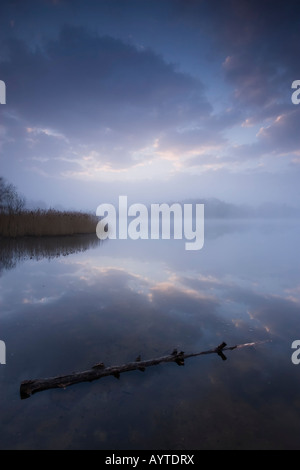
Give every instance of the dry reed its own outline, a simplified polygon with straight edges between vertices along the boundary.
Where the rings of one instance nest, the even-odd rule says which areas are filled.
[[[96,226],[99,220],[96,215],[78,212],[61,212],[51,209],[46,211],[41,210],[29,211],[23,211],[14,214],[0,213],[0,236],[13,238],[27,236],[34,236],[38,237],[47,236],[60,236],[80,234],[89,234],[96,233]]]

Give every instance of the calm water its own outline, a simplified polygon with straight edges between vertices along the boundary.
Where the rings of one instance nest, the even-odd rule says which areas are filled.
[[[300,367],[291,363],[291,343],[300,337],[300,285],[299,252],[300,224],[290,221],[206,222],[205,247],[199,252],[184,251],[184,241],[106,241],[100,244],[95,236],[5,244],[0,241],[0,339],[6,342],[8,364],[0,366],[1,449],[102,449],[111,450],[134,449],[182,450],[197,449],[300,449]],[[173,364],[164,364],[139,372],[132,372],[122,375],[119,381],[111,376],[90,384],[79,384],[64,390],[52,390],[39,393],[26,400],[20,400],[19,387],[23,380],[48,377],[86,369],[98,362],[114,365],[134,360],[139,354],[146,359],[169,353],[176,347],[188,352],[195,352],[215,347],[223,341],[231,344],[272,339],[271,343],[228,353],[227,363],[215,355],[189,359],[183,368]]]

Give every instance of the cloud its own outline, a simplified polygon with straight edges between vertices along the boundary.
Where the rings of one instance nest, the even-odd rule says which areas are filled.
[[[251,115],[252,121],[267,118],[271,118],[279,114],[279,106],[290,104],[290,89],[292,81],[298,78],[300,72],[299,63],[296,59],[300,55],[299,30],[300,3],[296,0],[291,0],[283,5],[280,0],[266,1],[231,0],[227,2],[216,0],[208,2],[175,0],[173,14],[178,20],[179,25],[183,25],[195,34],[196,40],[196,31],[201,31],[201,38],[205,38],[211,60],[218,61],[222,67],[223,77],[232,90],[231,102],[234,107],[242,113],[246,111]]]
[[[234,96],[235,99],[243,104],[262,107],[268,106],[274,100],[279,98],[280,96],[279,92],[274,84],[276,77],[276,68],[271,64],[267,62],[261,62],[261,59],[253,56],[249,57],[249,50],[247,55],[245,52],[238,55],[227,56],[223,64],[223,69],[226,79],[235,85]]]
[[[260,140],[268,149],[272,148],[278,153],[283,153],[285,154],[293,152],[298,152],[300,155],[300,145],[299,141],[300,129],[300,108],[293,109],[291,111],[277,116],[274,122],[268,126],[260,129],[258,136]]]
[[[261,161],[261,165],[268,165],[269,169],[277,170],[276,168],[288,167],[292,164],[297,164],[298,157],[300,156],[300,146],[298,137],[300,132],[300,108],[290,106],[290,109],[286,112],[276,116],[263,125],[259,130],[257,134],[257,140],[249,144],[236,145],[230,149],[232,158],[235,158],[241,162],[254,161]]]
[[[44,199],[46,187],[52,205],[54,184],[57,199],[72,198],[77,201],[79,183],[83,193],[90,195],[100,181],[111,187],[111,194],[122,188],[128,193],[135,187],[136,194],[153,194],[153,187],[169,197],[180,192],[180,197],[202,196],[234,199],[246,198],[246,186],[249,202],[260,197],[277,198],[277,181],[290,191],[297,192],[287,182],[295,180],[294,169],[300,165],[296,138],[298,132],[296,107],[291,104],[291,83],[300,76],[299,63],[298,18],[300,3],[292,0],[286,3],[239,0],[204,2],[200,1],[164,0],[160,2],[131,0],[112,0],[106,2],[33,0],[26,2],[4,0],[1,4],[0,27],[0,77],[7,82],[8,104],[2,108],[0,155],[4,175],[31,199]]]
[[[86,29],[65,26],[58,38],[47,43],[41,48],[30,49],[22,41],[15,39],[7,40],[8,58],[1,63],[1,73],[8,86],[10,108],[27,127],[52,129],[52,134],[63,135],[75,144],[83,144],[93,150],[96,145],[103,162],[119,167],[130,165],[132,153],[151,143],[159,132],[189,123],[196,123],[209,113],[211,108],[204,95],[203,86],[199,80],[177,71],[174,65],[166,62],[160,56],[149,49],[140,50],[117,39],[107,36],[100,36],[90,33]]]

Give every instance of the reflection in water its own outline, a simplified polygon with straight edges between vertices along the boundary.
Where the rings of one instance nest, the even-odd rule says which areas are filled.
[[[29,259],[12,270],[3,273],[0,286],[1,338],[7,344],[7,366],[0,368],[1,449],[167,449],[178,450],[201,449],[299,449],[300,419],[300,367],[291,363],[291,343],[299,337],[300,297],[298,251],[299,227],[276,224],[272,226],[243,226],[243,230],[233,230],[215,226],[212,231],[219,235],[207,237],[205,247],[198,254],[186,252],[180,243],[161,241],[155,243],[108,240],[99,250],[76,252],[71,256],[48,260],[40,258],[38,262]],[[78,370],[86,370],[99,361],[108,366],[133,361],[139,354],[144,359],[171,353],[175,347],[188,353],[212,348],[224,341],[230,345],[261,340],[273,340],[265,345],[233,353],[225,363],[217,357],[206,356],[202,361],[191,358],[183,368],[173,364],[149,368],[143,374],[137,371],[122,375],[119,381],[110,376],[99,382],[79,385],[66,390],[50,390],[22,402],[19,397],[19,385],[23,380],[60,375]]]
[[[65,256],[79,252],[83,252],[91,248],[98,247],[101,242],[95,235],[73,235],[75,236],[52,237],[26,237],[13,239],[7,238],[0,238],[0,275],[2,270],[13,269],[20,262],[30,259],[40,260],[45,258],[49,260],[56,257]]]

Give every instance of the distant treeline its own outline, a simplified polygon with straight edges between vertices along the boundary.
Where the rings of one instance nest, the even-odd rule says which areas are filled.
[[[14,237],[12,238],[27,236],[59,236],[81,234],[89,234],[96,233],[96,226],[99,219],[92,214],[87,214],[79,212],[62,212],[50,209],[51,210],[20,211],[16,213],[8,212],[0,212],[0,236],[5,237]]]

